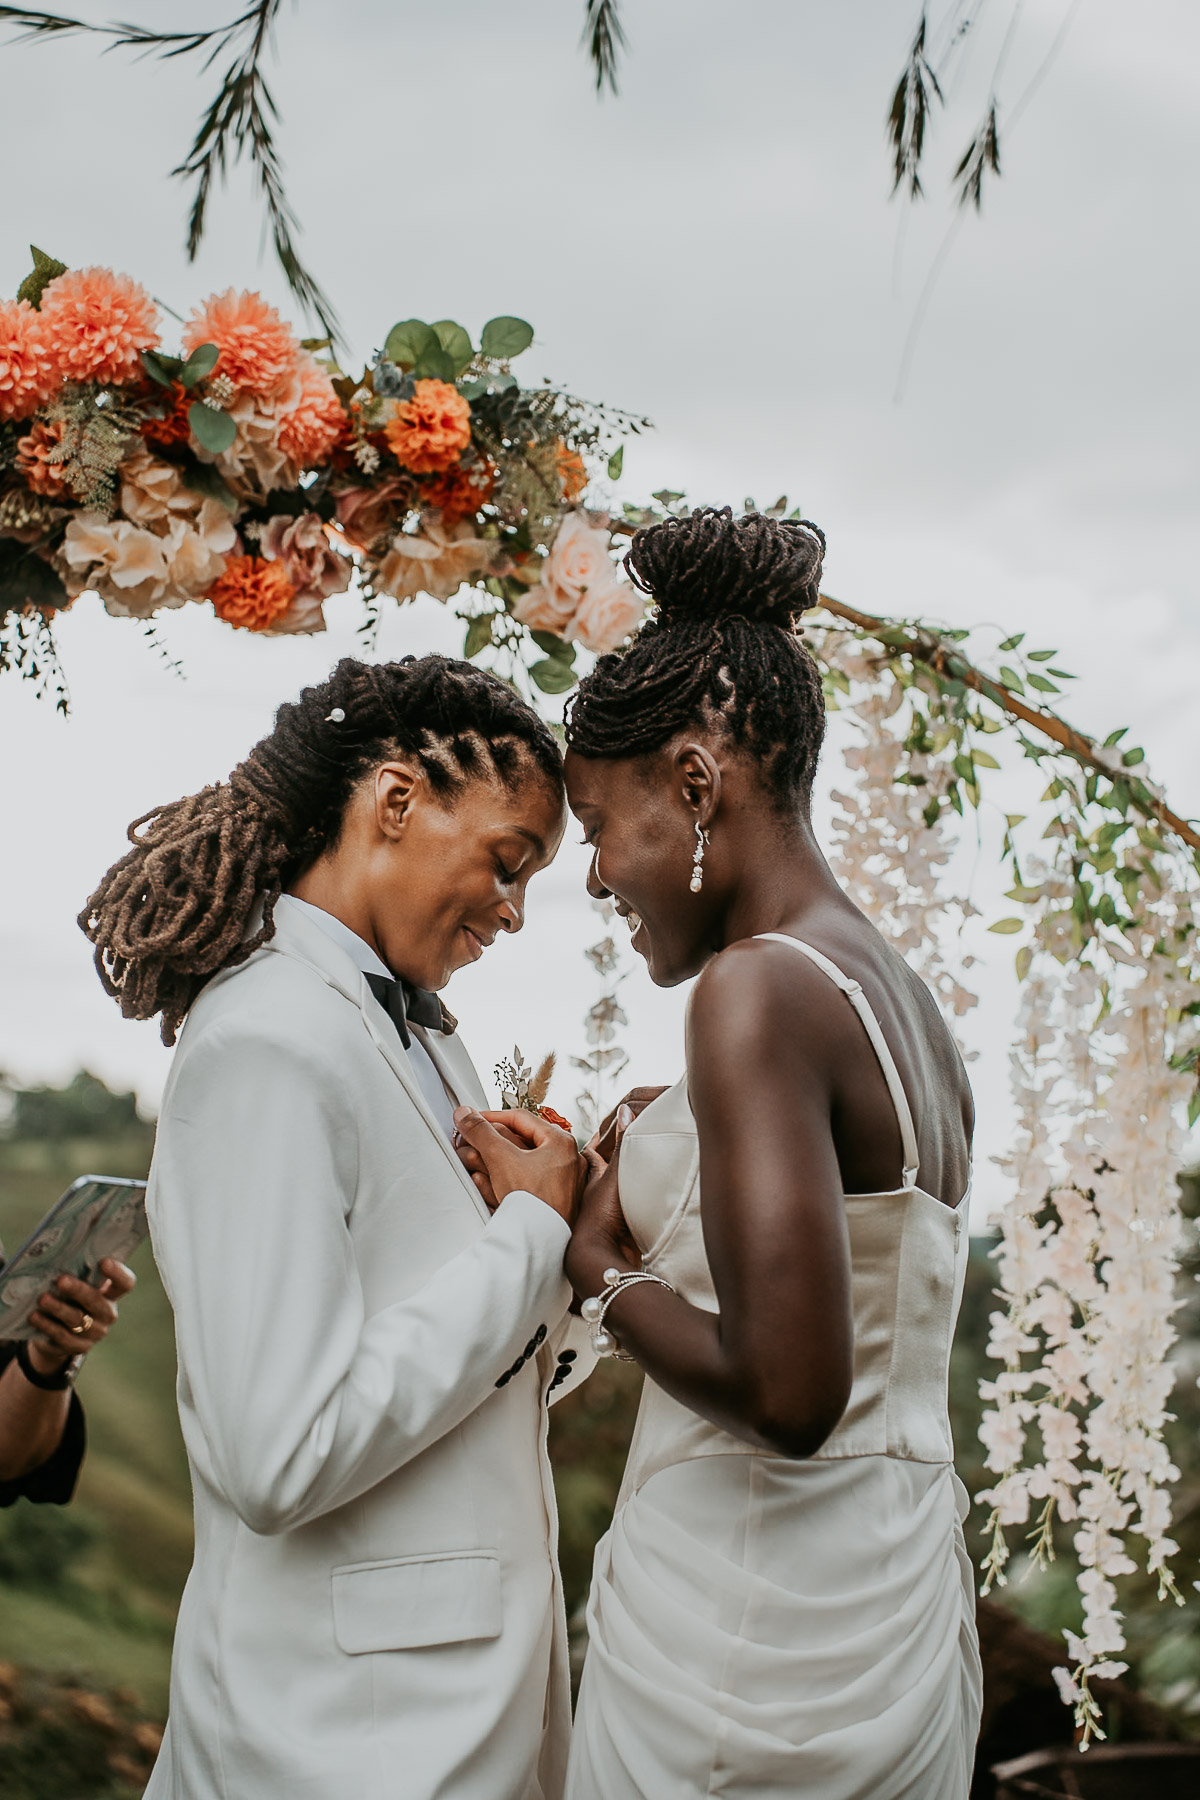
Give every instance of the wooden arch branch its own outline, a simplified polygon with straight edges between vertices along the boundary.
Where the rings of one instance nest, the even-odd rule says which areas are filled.
[[[928,629],[861,612],[823,594],[819,602],[823,610],[873,637],[890,649],[909,654],[942,678],[959,681],[1056,744],[1086,768],[1112,781],[1115,773],[1098,754],[1098,745],[1049,710],[1028,704],[1002,683],[990,678],[967,660],[958,647]],[[1177,815],[1135,775],[1126,775],[1132,804],[1141,812],[1154,818],[1194,851],[1200,851],[1200,834],[1191,823]]]

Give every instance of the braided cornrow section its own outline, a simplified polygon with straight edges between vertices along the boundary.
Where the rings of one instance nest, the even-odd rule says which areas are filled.
[[[224,782],[151,811],[129,826],[131,849],[109,870],[78,919],[94,946],[99,979],[127,1017],[146,1019],[161,1013],[163,1041],[170,1045],[198,992],[217,970],[238,964],[272,936],[274,904],[289,881],[336,841],[347,802],[357,783],[381,762],[399,755],[418,761],[438,798],[446,799],[470,779],[498,779],[511,789],[531,772],[561,791],[561,753],[548,727],[509,686],[476,667],[434,654],[376,666],[345,658],[325,681],[279,709],[274,728]],[[255,908],[262,905],[262,924],[251,932]]]
[[[817,604],[825,540],[820,528],[807,521],[778,520],[754,513],[735,518],[729,507],[701,509],[637,532],[624,562],[634,582],[654,599],[654,613],[628,650],[603,656],[581,684],[565,728],[569,747],[584,757],[617,759],[649,754],[689,727],[719,728],[760,763],[764,784],[781,807],[791,807],[809,794],[824,736],[825,710],[820,671],[795,630],[802,612]]]

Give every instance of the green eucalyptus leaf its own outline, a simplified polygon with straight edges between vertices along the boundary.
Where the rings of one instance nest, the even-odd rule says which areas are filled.
[[[558,657],[553,657],[537,662],[531,666],[529,673],[532,680],[546,694],[560,694],[569,691],[576,683],[577,678],[573,669]]]
[[[1058,652],[1052,648],[1048,650],[1039,650],[1026,653],[1028,660],[1039,662],[1047,662],[1053,658]]]
[[[984,767],[997,770],[1002,766],[990,753],[976,746],[972,752],[974,764],[978,767]]]
[[[193,402],[188,408],[188,421],[192,433],[201,447],[211,454],[218,455],[229,449],[235,441],[237,433],[236,423],[228,413],[214,409],[201,402]]]
[[[1113,747],[1127,734],[1129,727],[1123,727],[1115,730],[1108,735],[1104,740],[1104,747]]]
[[[423,354],[432,348],[441,349],[440,342],[432,328],[423,321],[413,319],[398,323],[390,330],[384,345],[384,356],[403,370],[411,370]]]
[[[608,461],[607,470],[608,478],[612,481],[619,480],[623,472],[624,444],[617,448]]]
[[[492,613],[484,613],[473,618],[468,625],[464,645],[464,657],[470,659],[479,654],[493,643],[493,622],[496,615]]]
[[[1032,947],[1027,944],[1018,949],[1015,960],[1017,977],[1019,981],[1023,981],[1027,976],[1032,963],[1033,955]]]
[[[219,358],[220,352],[217,344],[209,342],[198,345],[192,352],[179,372],[179,379],[184,389],[190,389],[212,372]]]
[[[474,351],[469,334],[457,322],[450,320],[435,321],[432,328],[438,338],[442,348],[450,357],[453,363],[455,377],[473,361]]]
[[[1020,675],[1013,669],[1006,665],[1001,665],[999,672],[1001,681],[1009,688],[1019,694],[1024,692],[1024,684]]]
[[[1131,747],[1122,754],[1121,763],[1127,767],[1133,767],[1145,761],[1145,753],[1143,747]]]
[[[1005,639],[999,646],[1001,652],[1010,652],[1016,649],[1023,641],[1025,634],[1022,632],[1013,635]]]
[[[530,633],[532,641],[549,657],[573,666],[576,656],[576,646],[553,633],[533,629]]]
[[[458,383],[458,391],[471,404],[481,398],[488,392],[488,381],[480,379]]]
[[[1024,921],[1018,918],[1006,918],[992,924],[988,929],[992,933],[1003,935],[1011,935],[1024,929]]]
[[[484,355],[495,360],[509,361],[525,351],[534,340],[534,328],[524,320],[509,316],[500,316],[485,323],[481,336],[481,348]]]
[[[1062,691],[1055,683],[1044,676],[1034,671],[1030,671],[1028,675],[1028,681],[1031,687],[1040,692],[1057,694]]]
[[[179,378],[184,365],[182,359],[169,356],[161,352],[142,350],[139,355],[145,371],[153,381],[165,387],[171,387]]]
[[[435,379],[449,383],[454,381],[457,371],[452,357],[434,337],[433,342],[422,351],[412,370],[415,379]]]
[[[57,260],[35,246],[29,245],[34,267],[18,287],[16,299],[27,301],[35,310],[40,308],[42,294],[51,281],[67,271],[68,265]]]

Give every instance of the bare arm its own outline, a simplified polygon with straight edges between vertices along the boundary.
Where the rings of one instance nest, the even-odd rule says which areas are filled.
[[[703,1227],[719,1308],[715,1316],[650,1283],[623,1291],[609,1308],[608,1321],[621,1344],[667,1392],[720,1427],[749,1442],[792,1456],[812,1455],[834,1429],[849,1399],[853,1354],[849,1259],[840,1174],[831,1128],[831,1040],[841,1040],[840,994],[762,945],[734,945],[708,966],[693,995],[687,1036],[690,1094],[699,1129]],[[605,1269],[639,1267],[617,1201],[615,1163],[589,1187],[567,1255],[567,1274],[581,1297],[600,1292]],[[521,1184],[536,1191],[537,1171],[524,1167]]]

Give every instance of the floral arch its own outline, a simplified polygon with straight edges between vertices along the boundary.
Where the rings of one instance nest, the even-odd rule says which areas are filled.
[[[1174,811],[1121,730],[1097,742],[1050,709],[1069,675],[1018,633],[976,654],[967,633],[864,613],[827,597],[805,626],[833,707],[853,726],[846,787],[835,793],[835,862],[851,895],[929,980],[952,1019],[973,1006],[968,967],[947,948],[968,906],[942,886],[956,834],[1005,758],[1035,762],[1046,784],[1038,813],[1006,816],[1002,847],[1014,910],[990,929],[1013,938],[1022,998],[1011,1062],[1020,1127],[1007,1164],[1014,1192],[1002,1211],[984,1424],[992,1543],[985,1580],[1004,1582],[1010,1529],[1025,1529],[1039,1560],[1052,1556],[1055,1521],[1074,1527],[1084,1619],[1063,1684],[1085,1742],[1102,1728],[1090,1681],[1124,1668],[1120,1583],[1143,1560],[1172,1598],[1171,1465],[1165,1442],[1181,1227],[1177,1183],[1188,1125],[1198,1114],[1200,966],[1195,920],[1200,834]],[[72,270],[35,250],[35,267],[14,301],[0,301],[0,670],[32,679],[65,710],[67,693],[54,649],[54,619],[82,591],[97,591],[109,613],[151,622],[164,610],[202,602],[230,627],[271,634],[320,631],[324,599],[349,588],[362,598],[367,643],[383,607],[424,593],[455,607],[465,626],[464,655],[482,658],[536,699],[572,688],[577,652],[617,648],[640,625],[644,599],[621,576],[612,551],[636,527],[684,508],[683,494],[661,491],[649,506],[614,505],[625,440],[648,422],[546,385],[522,388],[510,365],[533,341],[532,327],[511,316],[490,320],[476,344],[456,321],[397,323],[371,367],[355,378],[335,366],[328,341],[303,340],[256,294],[230,291],[204,302],[184,324],[179,354],[164,351],[156,305],[133,280],[104,269]],[[606,938],[588,953],[607,988],[590,1021],[589,1082],[617,1073],[616,951]]]

